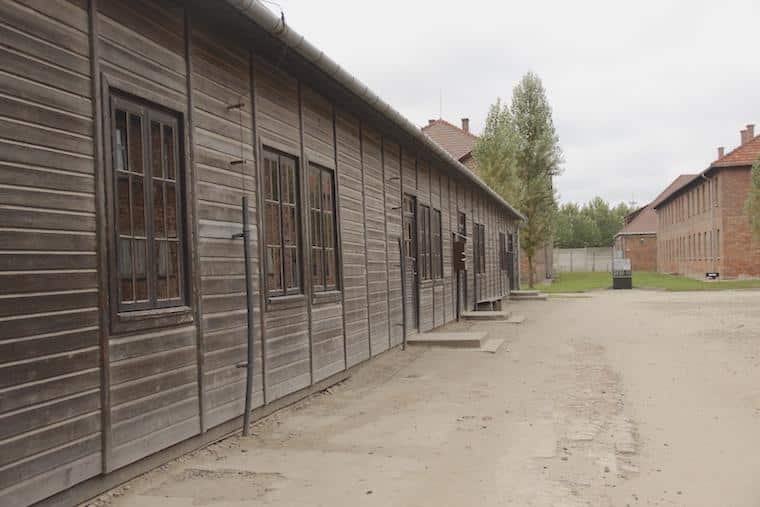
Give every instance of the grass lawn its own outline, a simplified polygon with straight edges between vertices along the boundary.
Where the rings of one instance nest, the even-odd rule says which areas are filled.
[[[760,288],[760,280],[701,281],[686,277],[649,272],[638,272],[633,275],[633,288],[650,289],[661,289],[671,291],[719,290]],[[612,278],[610,273],[602,272],[589,272],[587,273],[561,273],[552,284],[538,284],[536,288],[546,293],[579,293],[597,289],[609,289],[612,285]]]

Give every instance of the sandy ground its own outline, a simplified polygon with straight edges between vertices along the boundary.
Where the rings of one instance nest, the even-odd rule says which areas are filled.
[[[348,381],[256,424],[252,438],[233,437],[154,471],[91,503],[119,507],[231,506],[252,505],[301,506],[638,506],[760,506],[760,292],[680,293],[605,290],[588,296],[509,304],[511,309],[528,317],[523,324],[454,324],[449,329],[478,329],[507,340],[496,354],[468,351],[413,348],[405,352],[393,351],[357,371]]]

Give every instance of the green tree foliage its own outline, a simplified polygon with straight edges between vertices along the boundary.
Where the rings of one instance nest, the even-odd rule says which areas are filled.
[[[512,123],[511,114],[507,106],[502,106],[501,100],[497,99],[496,103],[491,106],[486,121],[484,130],[474,150],[474,155],[477,161],[480,173],[486,183],[509,202],[516,206],[519,200],[519,183],[516,178],[515,167],[515,154],[516,138]]]
[[[621,203],[612,208],[602,197],[596,197],[582,206],[575,203],[565,203],[559,209],[556,222],[555,245],[560,248],[601,247],[612,246],[616,234],[624,227],[624,217],[636,209],[634,204]]]
[[[491,107],[487,121],[485,131],[474,152],[485,182],[504,197],[525,215],[527,220],[520,231],[520,244],[529,264],[529,285],[533,287],[535,280],[534,259],[537,253],[552,238],[557,209],[557,203],[552,178],[560,173],[562,154],[552,118],[552,113],[541,79],[533,73],[527,73],[513,90],[511,105],[508,109],[498,101]]]
[[[751,171],[751,180],[750,187],[747,199],[744,205],[745,211],[749,218],[750,228],[755,239],[760,239],[760,158],[753,165]]]

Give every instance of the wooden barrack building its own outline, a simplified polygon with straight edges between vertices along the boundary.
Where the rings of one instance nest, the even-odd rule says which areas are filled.
[[[402,342],[405,319],[409,333],[427,331],[456,319],[457,312],[508,293],[507,264],[521,215],[393,110],[257,2],[242,0],[0,0],[0,505],[71,505],[177,455],[240,428],[245,395],[248,324],[247,283],[253,289],[253,408],[262,414]],[[250,278],[245,277],[242,196],[249,200]],[[459,284],[453,266],[453,240],[465,239],[467,262]],[[406,266],[406,304],[402,304],[401,260]]]

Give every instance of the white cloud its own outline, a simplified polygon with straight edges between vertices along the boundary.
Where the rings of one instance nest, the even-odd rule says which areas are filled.
[[[566,160],[563,174],[556,182],[563,201],[586,201],[597,194],[611,201],[652,199],[678,174],[703,170],[715,157],[716,146],[735,147],[744,124],[760,122],[760,67],[757,63],[755,38],[760,12],[760,1],[734,0],[719,2],[690,0],[615,2],[606,0],[497,2],[486,0],[453,1],[391,0],[376,2],[337,0],[279,0],[290,24],[419,126],[439,114],[439,94],[443,94],[443,117],[456,123],[463,116],[470,117],[473,130],[481,129],[489,106],[498,96],[509,99],[514,84],[530,69],[541,76],[547,89]]]

